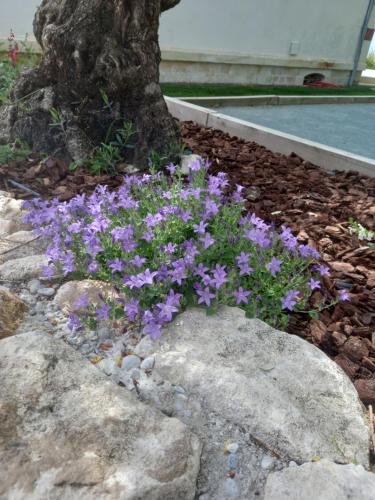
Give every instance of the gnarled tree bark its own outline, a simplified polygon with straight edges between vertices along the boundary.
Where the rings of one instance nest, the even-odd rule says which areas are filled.
[[[135,163],[143,162],[151,149],[162,150],[177,137],[177,129],[173,119],[169,114],[159,86],[160,50],[158,40],[159,19],[161,12],[177,5],[181,0],[43,0],[34,18],[34,33],[43,51],[40,64],[33,69],[23,73],[13,88],[10,104],[1,110],[0,139],[25,139],[35,150],[69,156],[75,160],[85,158],[96,145],[105,138],[109,128],[113,129],[126,121],[132,122],[136,132],[134,139]],[[60,126],[51,126],[51,108],[57,109],[62,117]],[[111,105],[104,105],[103,95],[107,95]]]

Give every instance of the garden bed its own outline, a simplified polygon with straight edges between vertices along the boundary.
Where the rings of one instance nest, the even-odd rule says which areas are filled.
[[[204,128],[192,123],[183,123],[182,128],[183,140],[191,150],[212,160],[214,173],[221,171],[228,172],[231,183],[245,185],[248,210],[280,227],[283,223],[293,229],[301,241],[316,247],[332,269],[331,276],[324,276],[322,289],[314,293],[311,301],[320,302],[321,293],[329,299],[337,294],[337,289],[346,289],[351,295],[351,301],[341,303],[330,309],[324,310],[318,320],[301,314],[291,314],[288,331],[309,340],[321,348],[341,366],[355,383],[364,403],[375,402],[375,247],[370,242],[359,240],[356,234],[350,234],[349,217],[354,219],[370,230],[375,230],[375,180],[355,173],[328,173],[294,155],[288,157],[268,151],[264,147],[229,136],[219,131]],[[0,189],[12,191],[19,197],[28,196],[24,191],[13,189],[10,180],[20,182],[45,197],[54,196],[66,199],[85,191],[92,191],[97,184],[107,184],[114,188],[121,184],[122,176],[92,176],[80,171],[70,172],[67,165],[62,162],[49,159],[43,162],[36,156],[22,162],[14,162],[8,166],[0,166]]]

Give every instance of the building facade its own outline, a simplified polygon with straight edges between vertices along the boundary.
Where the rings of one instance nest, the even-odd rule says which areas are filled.
[[[172,82],[227,83],[277,85],[302,85],[306,76],[313,75],[341,85],[347,84],[353,66],[360,33],[369,4],[368,0],[182,0],[180,4],[161,16],[160,41],[162,52],[161,80]],[[26,32],[32,33],[32,17],[40,0],[0,0],[0,37],[5,38],[12,27],[20,40]],[[375,11],[368,20],[358,67],[358,78],[365,65],[365,59],[368,52],[375,22]]]

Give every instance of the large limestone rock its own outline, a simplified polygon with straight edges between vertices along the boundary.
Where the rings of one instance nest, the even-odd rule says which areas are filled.
[[[9,292],[4,289],[0,289],[0,339],[10,336],[14,333],[22,322],[27,308],[26,304],[20,299],[16,296]]]
[[[24,257],[10,260],[0,265],[0,279],[12,281],[21,281],[40,277],[42,273],[43,267],[47,265],[48,261],[47,257],[43,255],[31,255]]]
[[[306,463],[299,467],[291,467],[279,472],[270,473],[266,484],[264,500],[374,500],[375,496],[375,473],[367,472],[362,466],[353,464],[343,465],[339,465],[326,460],[313,463]]]
[[[178,416],[205,442],[197,491],[208,493],[207,499],[227,499],[225,488],[238,491],[239,498],[258,499],[269,471],[283,468],[290,459],[301,464],[317,456],[341,463],[357,462],[368,467],[369,432],[355,388],[341,369],[316,347],[297,337],[278,331],[257,320],[246,319],[243,311],[235,308],[222,308],[216,316],[207,317],[203,309],[190,309],[181,315],[164,331],[161,348],[155,347],[155,366],[152,377],[141,377],[139,388],[141,397],[170,415]],[[225,440],[233,441],[239,445],[237,456],[238,466],[237,475],[231,483],[226,477],[228,466],[223,451]]]
[[[23,222],[23,216],[25,215],[25,211],[22,210],[23,201],[12,198],[2,191],[0,194],[0,235],[12,234],[18,231],[25,230],[31,228]]]
[[[158,372],[168,379],[204,396],[207,404],[231,421],[246,424],[254,437],[267,444],[274,450],[296,461],[305,462],[316,456],[343,463],[355,461],[368,466],[369,433],[356,390],[344,372],[321,351],[298,337],[275,330],[259,320],[248,320],[240,309],[225,307],[215,316],[207,318],[205,311],[198,309],[187,310],[176,322],[165,331],[164,340],[170,346],[157,354],[156,363]]]
[[[27,257],[31,255],[42,254],[46,249],[48,244],[46,240],[36,236],[32,231],[19,231],[9,235],[5,238],[0,239],[0,265],[10,260]]]
[[[110,284],[100,281],[87,279],[85,280],[69,281],[62,285],[57,292],[53,303],[64,312],[74,312],[78,310],[77,303],[82,296],[87,296],[90,305],[95,306],[102,302],[102,298],[109,300],[114,300],[119,295]]]
[[[125,389],[115,385],[103,374],[66,344],[42,334],[34,333],[27,335],[19,335],[0,341],[0,369],[2,376],[0,387],[0,499],[44,500],[48,498],[63,500],[137,500],[188,500],[194,498],[196,479],[199,467],[200,445],[197,438],[177,419],[164,417],[161,413],[139,402],[136,397]]]

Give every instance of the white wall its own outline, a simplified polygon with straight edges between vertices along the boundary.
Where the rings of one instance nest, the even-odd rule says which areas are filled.
[[[203,52],[205,51],[228,52],[268,56],[299,57],[310,59],[331,59],[342,62],[352,61],[359,33],[369,0],[193,0],[182,0],[178,6],[162,15],[160,39],[163,48]],[[288,56],[289,48],[292,39],[300,42],[300,56]]]
[[[302,83],[304,74],[316,71],[324,73],[326,78],[341,84],[346,81],[351,68],[360,30],[369,0],[182,0],[178,6],[161,15],[160,40],[163,57],[161,73],[163,80],[251,83]],[[0,0],[0,38],[6,38],[11,27],[21,41],[26,33],[32,34],[32,22],[35,11],[41,0]],[[289,55],[290,41],[300,42],[298,55]],[[369,49],[369,42],[364,42],[360,70]],[[375,11],[370,25],[375,26]]]

